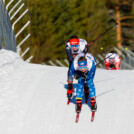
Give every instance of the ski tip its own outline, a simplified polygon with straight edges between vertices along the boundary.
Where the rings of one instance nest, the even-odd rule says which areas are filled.
[[[75,122],[78,123],[78,119],[76,119]]]
[[[78,123],[78,120],[77,120],[74,122]]]
[[[69,99],[67,102],[67,105],[71,104],[70,103]]]
[[[92,123],[94,121],[94,117],[92,117],[91,120]]]
[[[94,120],[94,117],[91,117],[91,122],[95,121]]]
[[[79,119],[79,113],[77,113],[75,122],[78,123]]]
[[[95,112],[92,112],[91,121],[92,123],[94,120]]]

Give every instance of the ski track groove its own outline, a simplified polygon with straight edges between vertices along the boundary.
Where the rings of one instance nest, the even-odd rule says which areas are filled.
[[[43,65],[32,64],[26,63],[19,58],[16,53],[10,52],[6,50],[2,50],[0,53],[0,79],[1,77],[0,83],[1,87],[0,88],[0,134],[62,134],[75,134],[73,133],[82,134],[106,134],[104,133],[113,134],[133,134],[134,132],[133,126],[134,118],[133,114],[134,112],[134,89],[133,91],[134,83],[133,84],[134,70],[129,70],[109,71],[102,69],[97,69],[95,79],[94,79],[96,90],[97,102],[98,108],[95,117],[94,122],[91,122],[91,111],[89,105],[83,104],[78,123],[75,123],[76,114],[75,109],[75,100],[68,105],[67,104],[67,96],[66,98],[67,89],[64,88],[67,83],[67,74],[68,68],[60,67],[55,67]],[[74,80],[75,87],[78,81]],[[75,90],[74,93],[75,96]]]

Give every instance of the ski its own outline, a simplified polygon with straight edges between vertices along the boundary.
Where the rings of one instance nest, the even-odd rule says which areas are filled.
[[[95,115],[95,111],[92,111],[91,120],[92,123],[94,120]]]
[[[70,102],[70,99],[68,99],[67,103],[69,106]]]
[[[78,123],[79,119],[79,114],[80,116],[79,112],[77,112],[76,119],[76,123]]]

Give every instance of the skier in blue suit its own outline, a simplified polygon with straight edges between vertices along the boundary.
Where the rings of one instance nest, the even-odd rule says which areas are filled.
[[[90,97],[91,109],[92,111],[96,111],[97,107],[96,100],[96,95],[95,88],[93,80],[95,75],[96,68],[95,64],[96,66],[96,60],[92,55],[88,53],[84,54],[85,53],[81,53],[75,57],[74,61],[71,66],[69,71],[68,80],[68,84],[72,84],[72,88],[68,89],[67,93],[68,97],[70,95],[72,98],[73,86],[73,79],[76,72],[79,76],[77,88],[76,93],[76,112],[80,112],[81,111],[82,103],[82,96],[85,92],[85,98],[87,102],[89,95]],[[85,82],[87,85],[87,92],[83,91],[83,89]]]

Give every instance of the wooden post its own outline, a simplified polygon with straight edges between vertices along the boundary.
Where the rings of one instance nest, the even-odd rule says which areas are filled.
[[[117,40],[117,48],[120,49],[121,49],[122,44],[121,37],[121,22],[119,21],[121,21],[120,17],[120,13],[119,9],[120,9],[119,5],[116,5],[115,9],[116,11],[116,21],[118,24],[117,29],[116,27],[117,34],[117,38],[116,36]]]

